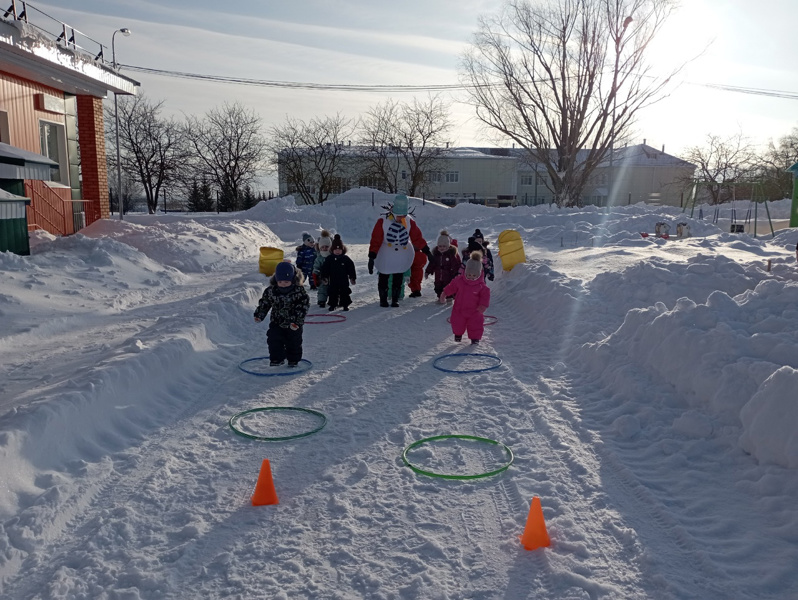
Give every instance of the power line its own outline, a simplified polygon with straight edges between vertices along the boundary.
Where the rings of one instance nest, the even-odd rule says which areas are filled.
[[[727,91],[772,97],[791,99],[798,99],[798,93],[785,91],[754,88],[750,88],[719,84],[692,84]]]
[[[293,82],[222,76],[158,69],[133,65],[119,65],[132,71],[161,76],[229,84],[288,89],[299,89],[323,91],[380,92],[409,92],[464,91],[475,86],[457,84],[417,85],[410,85],[388,84],[384,85],[356,84],[329,84],[306,82]],[[794,92],[718,84],[686,82],[691,85],[701,86],[724,91],[779,98],[798,100],[798,92]]]
[[[156,75],[222,83],[277,88],[334,91],[381,92],[408,92],[465,90],[466,86],[450,84],[430,85],[400,85],[396,84],[388,85],[330,84],[279,81],[209,75],[158,69],[129,65],[120,65],[129,70]]]

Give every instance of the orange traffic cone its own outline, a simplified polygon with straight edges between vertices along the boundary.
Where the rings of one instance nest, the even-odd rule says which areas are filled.
[[[540,498],[536,495],[532,500],[524,532],[520,538],[521,542],[525,549],[530,550],[534,550],[541,547],[546,547],[550,546],[550,539],[546,529]]]
[[[269,459],[264,459],[261,467],[254,494],[252,495],[251,500],[253,506],[279,504],[272,477]]]

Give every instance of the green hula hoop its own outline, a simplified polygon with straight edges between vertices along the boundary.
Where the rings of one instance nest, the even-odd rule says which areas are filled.
[[[405,464],[413,471],[420,474],[438,478],[458,480],[468,480],[489,477],[500,473],[508,469],[514,461],[514,456],[512,451],[509,447],[502,443],[492,439],[468,435],[452,434],[429,437],[421,439],[407,446],[402,453],[402,458]],[[424,470],[412,464],[407,457],[407,453],[414,448],[428,442],[443,439],[462,439],[482,442],[491,444],[501,446],[509,457],[509,461],[497,469],[484,473],[472,475],[462,475],[442,474]]]
[[[229,425],[235,433],[246,438],[263,441],[283,441],[305,437],[313,434],[324,428],[327,422],[327,418],[323,413],[310,409],[298,407],[288,407],[274,406],[272,407],[261,407],[248,410],[235,414],[229,421]],[[247,415],[256,412],[273,411],[273,410],[302,412],[311,414],[321,419],[321,424],[317,427],[309,431],[294,435],[277,437],[271,437],[252,435],[241,430],[236,427],[237,421]]]

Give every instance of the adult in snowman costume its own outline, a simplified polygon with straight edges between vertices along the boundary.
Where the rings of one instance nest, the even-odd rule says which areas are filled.
[[[373,274],[375,266],[378,272],[378,289],[381,307],[392,306],[396,308],[403,284],[403,274],[412,267],[417,250],[429,257],[430,251],[421,231],[416,223],[408,214],[408,198],[402,194],[395,197],[393,204],[388,207],[388,213],[376,222],[371,235],[368,268],[369,274]],[[392,303],[388,304],[389,277],[391,281]]]

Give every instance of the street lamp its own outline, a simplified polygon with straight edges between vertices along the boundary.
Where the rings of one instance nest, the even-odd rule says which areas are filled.
[[[120,145],[119,138],[118,98],[118,93],[114,91],[115,126],[117,174],[117,196],[120,220],[123,220],[123,205],[122,196],[121,173]],[[117,70],[117,64],[115,56],[115,36],[118,32],[127,37],[132,33],[129,28],[121,28],[114,31],[112,35],[112,56],[113,68]]]

